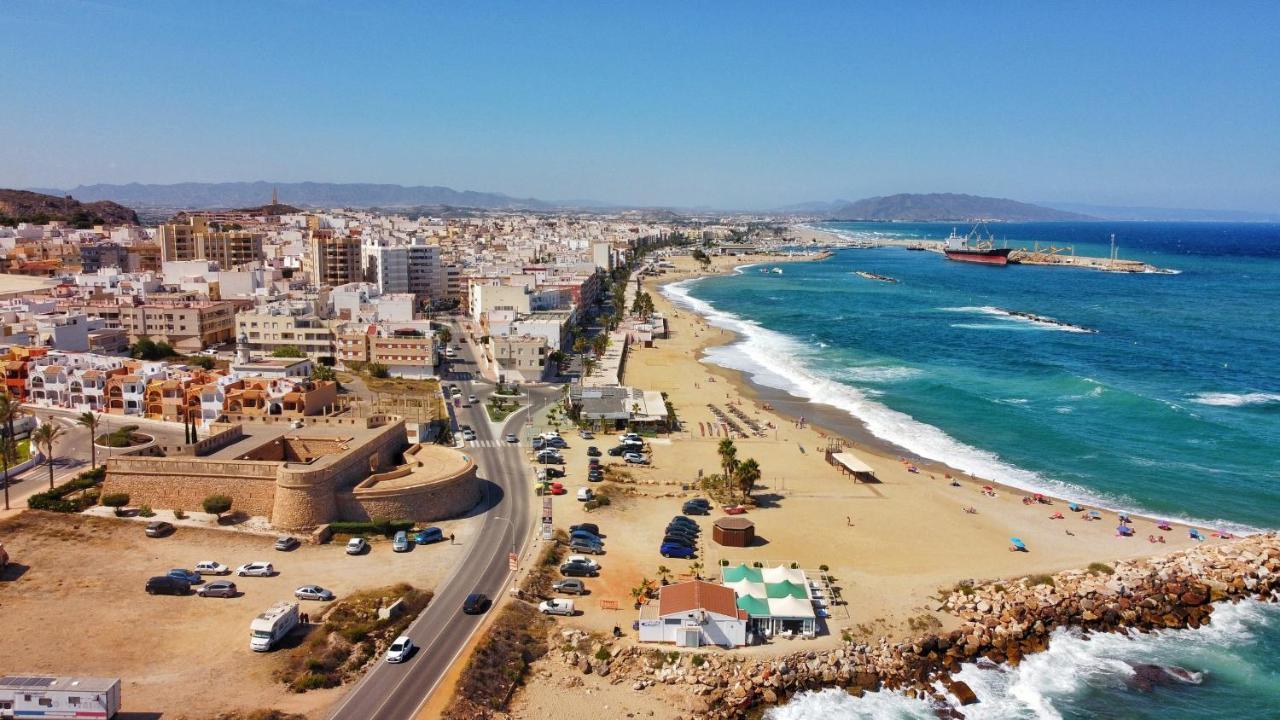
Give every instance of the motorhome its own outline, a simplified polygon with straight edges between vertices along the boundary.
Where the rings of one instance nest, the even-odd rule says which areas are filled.
[[[275,643],[289,634],[299,624],[299,606],[297,602],[282,601],[276,603],[252,620],[250,628],[251,632],[250,647],[253,651],[262,652],[269,651]]]
[[[0,676],[0,718],[114,718],[120,709],[121,681],[117,678],[93,678],[65,676],[23,675]]]

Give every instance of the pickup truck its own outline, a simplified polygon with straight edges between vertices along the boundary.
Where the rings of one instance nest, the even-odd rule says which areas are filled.
[[[539,604],[539,612],[548,615],[554,615],[573,616],[575,613],[574,601],[566,599],[550,599]]]

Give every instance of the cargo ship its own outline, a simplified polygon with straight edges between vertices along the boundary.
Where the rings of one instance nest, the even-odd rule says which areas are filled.
[[[1011,248],[994,248],[994,239],[988,230],[986,239],[981,236],[980,229],[985,229],[985,223],[978,223],[966,236],[959,236],[953,227],[952,233],[945,242],[943,248],[943,252],[948,259],[958,261],[1003,266],[1008,264]]]

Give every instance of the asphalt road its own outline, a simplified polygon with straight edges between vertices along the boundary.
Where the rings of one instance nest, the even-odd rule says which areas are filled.
[[[466,595],[480,591],[497,601],[507,589],[510,574],[508,552],[521,554],[534,529],[532,484],[521,447],[503,441],[505,433],[518,431],[530,409],[513,414],[500,426],[489,423],[482,404],[493,388],[491,384],[474,379],[479,373],[465,373],[471,346],[462,344],[465,359],[445,381],[461,385],[464,398],[473,392],[481,401],[476,405],[455,409],[457,422],[473,426],[479,442],[464,449],[477,463],[479,476],[486,481],[487,496],[482,506],[485,517],[477,539],[449,578],[435,588],[435,597],[407,632],[418,648],[406,663],[391,665],[380,659],[361,681],[341,699],[330,717],[334,720],[409,720],[415,716],[484,621],[484,616],[464,615],[461,608]],[[552,389],[531,389],[536,401],[553,393]]]

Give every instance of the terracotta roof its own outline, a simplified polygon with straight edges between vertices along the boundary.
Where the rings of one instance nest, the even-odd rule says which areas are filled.
[[[659,614],[662,616],[702,609],[729,617],[737,617],[739,613],[736,603],[736,595],[733,589],[712,583],[695,580],[662,587],[659,592]]]

